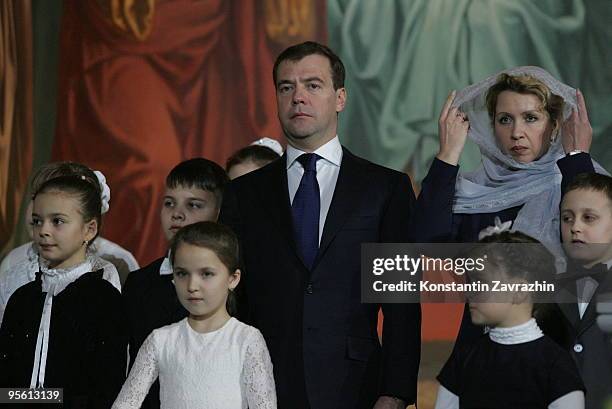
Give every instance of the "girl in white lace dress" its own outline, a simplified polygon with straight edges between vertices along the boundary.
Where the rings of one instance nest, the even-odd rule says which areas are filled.
[[[238,240],[229,228],[212,222],[200,222],[185,227],[176,234],[171,249],[171,259],[177,295],[181,303],[189,312],[190,316],[178,322],[153,331],[143,344],[128,377],[112,407],[114,409],[138,409],[152,384],[159,376],[161,409],[244,409],[276,408],[276,395],[271,360],[263,337],[258,330],[241,322],[230,316],[234,308],[233,291],[241,278],[238,266]]]

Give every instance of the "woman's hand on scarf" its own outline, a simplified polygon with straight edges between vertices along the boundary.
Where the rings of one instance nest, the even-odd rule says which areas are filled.
[[[588,116],[585,102],[583,94],[578,89],[576,92],[577,107],[563,124],[562,131],[562,142],[565,153],[576,151],[589,152],[592,140],[593,131]]]
[[[456,166],[466,142],[469,126],[467,115],[460,111],[458,107],[451,108],[457,91],[452,91],[449,95],[443,108],[440,115],[438,125],[440,142],[440,146],[437,158],[451,165]]]

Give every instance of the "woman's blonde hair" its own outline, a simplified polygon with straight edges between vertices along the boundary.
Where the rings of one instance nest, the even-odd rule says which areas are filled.
[[[502,72],[497,81],[487,92],[486,97],[486,105],[490,119],[493,123],[496,113],[496,108],[498,96],[504,91],[512,91],[521,94],[530,94],[534,95],[540,100],[542,109],[548,113],[550,119],[556,126],[560,125],[563,113],[564,103],[563,98],[552,93],[548,86],[538,79],[528,75],[519,75],[513,76]]]

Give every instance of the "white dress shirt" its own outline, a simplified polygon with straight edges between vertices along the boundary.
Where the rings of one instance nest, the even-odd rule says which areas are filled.
[[[579,294],[579,300],[584,301],[578,303],[578,307],[580,319],[582,319],[595,292],[598,286],[598,284],[596,280],[590,277],[584,277],[576,281],[577,290],[577,294]],[[604,263],[610,269],[612,266],[612,259]]]
[[[317,173],[317,180],[319,185],[320,195],[319,239],[320,243],[327,214],[329,210],[339,173],[343,154],[342,147],[337,136],[313,152],[322,158],[318,160],[316,165]],[[307,153],[289,145],[287,147],[287,167],[288,189],[291,203],[292,203],[304,173],[304,169],[300,162],[296,160],[300,155]]]

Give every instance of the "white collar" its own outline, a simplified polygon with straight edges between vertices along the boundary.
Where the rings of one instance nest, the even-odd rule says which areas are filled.
[[[522,324],[513,327],[505,328],[495,327],[489,329],[489,338],[494,342],[505,345],[519,344],[529,342],[541,338],[543,334],[535,319],[531,318],[530,320]]]
[[[42,275],[42,291],[45,292],[50,293],[54,296],[58,295],[61,292],[69,285],[85,274],[92,271],[92,260],[88,257],[85,261],[75,266],[64,269],[49,268],[48,263],[45,259],[40,258],[39,264]]]
[[[27,257],[30,262],[34,262],[38,263],[38,253],[37,248],[35,244],[36,243],[32,241],[28,247],[27,250]]]
[[[316,149],[313,153],[315,153],[328,162],[333,165],[340,167],[343,151],[337,135],[335,137],[323,145]],[[295,162],[298,157],[306,152],[296,148],[288,144],[286,152],[287,156],[287,169],[289,169]]]
[[[173,274],[173,271],[172,266],[170,260],[170,250],[169,250],[160,267],[159,274],[162,275],[169,275]]]

